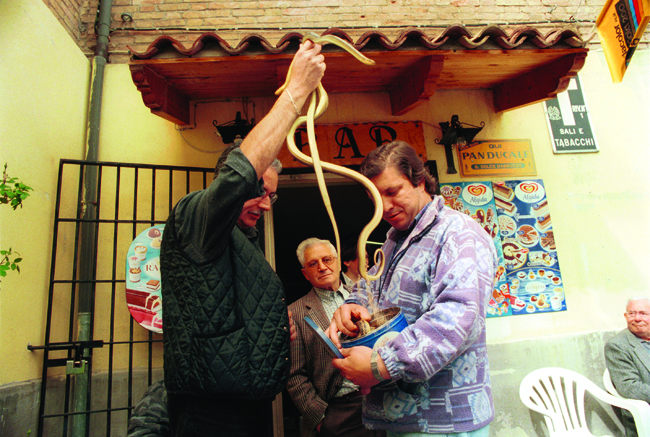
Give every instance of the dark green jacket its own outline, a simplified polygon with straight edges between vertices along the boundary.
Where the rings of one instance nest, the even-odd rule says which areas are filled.
[[[245,201],[263,195],[263,189],[251,164],[239,150],[234,150],[229,156],[218,177],[207,189],[191,193],[179,201],[168,218],[161,247],[161,272],[162,278],[164,365],[165,382],[168,392],[220,398],[257,399],[273,397],[283,389],[289,374],[289,322],[282,284],[257,244],[257,232],[250,228],[246,234],[235,224]]]

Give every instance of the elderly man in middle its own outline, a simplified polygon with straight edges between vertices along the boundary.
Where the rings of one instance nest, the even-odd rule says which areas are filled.
[[[334,311],[342,304],[349,295],[349,290],[340,282],[340,268],[335,247],[328,241],[310,237],[298,246],[297,254],[304,276],[313,285],[310,292],[289,306],[296,325],[297,337],[291,344],[291,369],[287,387],[288,392],[303,418],[302,436],[335,437],[384,437],[386,432],[367,430],[362,423],[362,396],[357,386],[341,376],[340,372],[332,366],[332,356],[313,330],[305,322],[304,317],[308,316],[324,330],[329,327]]]

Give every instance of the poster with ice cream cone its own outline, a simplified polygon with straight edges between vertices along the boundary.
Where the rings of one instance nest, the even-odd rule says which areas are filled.
[[[131,244],[127,252],[126,261],[126,300],[128,309],[131,315],[142,327],[157,333],[162,333],[162,307],[160,265],[160,249],[163,236],[164,224],[148,228],[140,233]]]
[[[494,194],[502,248],[506,270],[505,274],[512,301],[512,314],[516,315],[560,311],[566,310],[566,303],[548,201],[542,180],[515,180],[492,183]]]
[[[441,193],[445,199],[445,204],[453,209],[471,216],[490,236],[493,240],[499,259],[492,296],[488,304],[487,317],[499,317],[511,315],[511,298],[505,274],[505,267],[496,212],[496,207],[491,182],[464,182],[462,183],[448,183],[440,185]]]

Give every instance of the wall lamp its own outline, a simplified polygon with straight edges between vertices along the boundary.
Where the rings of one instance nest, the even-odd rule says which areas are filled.
[[[246,120],[242,119],[240,111],[237,111],[235,120],[219,125],[217,124],[217,120],[214,120],[213,123],[222,139],[223,143],[227,145],[233,143],[236,138],[244,139],[247,134],[251,131],[254,126],[254,119],[251,119],[250,123]]]
[[[438,144],[443,144],[445,148],[446,159],[448,167],[447,172],[449,174],[456,174],[457,172],[454,163],[452,150],[452,146],[461,147],[472,142],[475,136],[482,130],[486,123],[482,121],[480,126],[474,126],[470,124],[459,121],[458,115],[452,115],[451,122],[443,122],[439,123],[443,135],[440,140],[434,140]]]

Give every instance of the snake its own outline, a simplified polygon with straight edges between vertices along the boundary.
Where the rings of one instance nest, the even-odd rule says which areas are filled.
[[[329,101],[328,96],[321,82],[311,93],[309,105],[306,116],[299,116],[291,126],[286,139],[289,152],[300,162],[314,168],[319,189],[326,209],[333,226],[336,242],[337,251],[340,255],[340,239],[338,229],[332,208],[322,169],[352,179],[364,186],[370,195],[375,207],[373,216],[360,233],[357,244],[360,275],[367,283],[379,279],[384,268],[385,258],[382,249],[375,251],[374,261],[377,266],[377,270],[373,276],[369,274],[366,267],[366,245],[371,233],[381,221],[383,209],[382,199],[378,190],[369,179],[357,172],[347,168],[320,160],[315,134],[314,121],[326,111]],[[314,33],[306,33],[301,42],[308,40],[320,45],[331,44],[338,46],[348,52],[361,62],[367,65],[375,65],[374,61],[361,54],[352,44],[334,35],[318,35]],[[308,141],[311,157],[303,153],[297,148],[294,138],[295,130],[304,123],[307,127]],[[285,83],[274,93],[279,96],[288,86],[291,77],[293,60],[287,72]],[[340,256],[337,260],[340,269]]]

